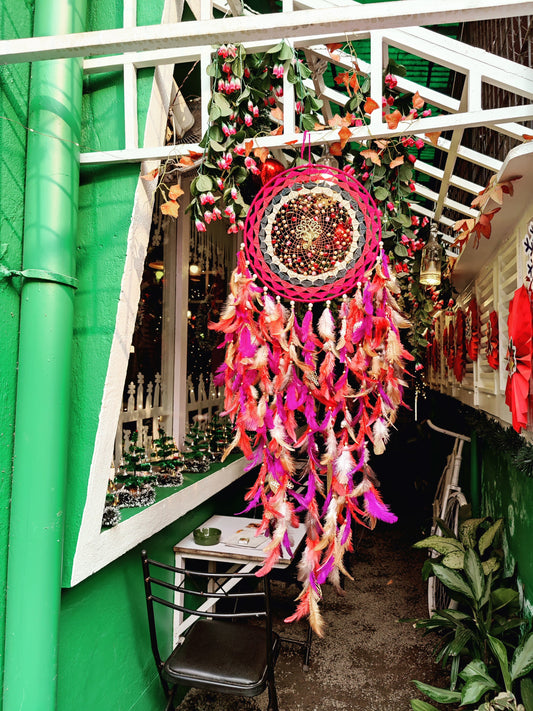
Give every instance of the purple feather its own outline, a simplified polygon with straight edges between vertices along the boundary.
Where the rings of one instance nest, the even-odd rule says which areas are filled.
[[[346,515],[346,520],[345,525],[341,539],[341,545],[344,545],[348,539],[350,533],[351,527],[351,515],[349,510],[347,508]]]
[[[333,568],[334,564],[334,557],[330,556],[326,562],[319,568],[317,576],[317,581],[319,585],[324,583]]]
[[[286,530],[283,539],[283,545],[291,558],[293,557],[293,553],[291,548],[291,544],[288,533]]]
[[[388,507],[377,497],[372,489],[370,489],[364,493],[365,505],[366,511],[372,516],[387,523],[395,523],[398,519],[396,515],[390,511]]]

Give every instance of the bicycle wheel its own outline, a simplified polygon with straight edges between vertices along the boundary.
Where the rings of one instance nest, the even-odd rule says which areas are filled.
[[[431,576],[428,581],[428,608],[430,618],[435,610],[446,609],[457,609],[458,603],[451,598],[447,589],[436,576]],[[459,528],[459,516],[461,507],[466,505],[466,499],[460,490],[450,491],[448,496],[444,511],[442,511],[440,518],[453,533],[457,536]],[[436,535],[444,535],[437,525]],[[437,553],[430,550],[430,557],[437,557]]]

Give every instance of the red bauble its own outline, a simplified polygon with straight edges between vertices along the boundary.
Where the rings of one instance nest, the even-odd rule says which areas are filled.
[[[277,175],[285,170],[285,167],[278,161],[274,159],[267,159],[262,165],[260,175],[262,184],[264,185]]]

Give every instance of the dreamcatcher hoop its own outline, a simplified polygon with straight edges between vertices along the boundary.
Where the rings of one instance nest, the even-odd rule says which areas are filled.
[[[305,302],[320,302],[341,296],[352,291],[374,265],[380,253],[381,227],[380,212],[368,191],[353,177],[341,170],[329,166],[309,164],[284,170],[269,181],[256,196],[250,207],[244,227],[244,242],[246,255],[251,269],[262,283],[276,294],[291,300]]]

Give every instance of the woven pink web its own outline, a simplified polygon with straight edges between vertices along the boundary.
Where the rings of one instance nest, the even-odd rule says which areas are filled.
[[[245,250],[251,269],[263,284],[276,294],[295,301],[314,302],[335,298],[354,290],[357,284],[374,265],[380,251],[381,228],[379,211],[367,190],[355,179],[341,170],[327,166],[307,164],[281,172],[264,186],[253,201],[247,216],[244,229]],[[315,252],[321,255],[319,264],[315,263]],[[318,210],[323,203],[328,206],[326,210]],[[329,220],[338,220],[331,229]]]

